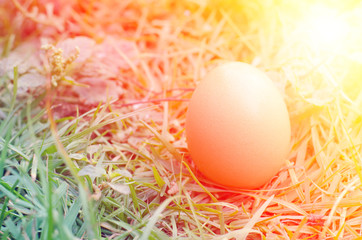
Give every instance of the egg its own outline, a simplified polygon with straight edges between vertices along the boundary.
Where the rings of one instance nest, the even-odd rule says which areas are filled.
[[[186,124],[185,129],[188,148],[192,159],[199,172],[206,178],[219,185],[232,188],[253,189],[261,187],[277,174],[285,162],[289,149],[291,133],[290,121],[287,108],[282,96],[274,84],[264,72],[248,64],[241,62],[229,62],[213,69],[202,79],[196,88],[190,100],[186,116]]]

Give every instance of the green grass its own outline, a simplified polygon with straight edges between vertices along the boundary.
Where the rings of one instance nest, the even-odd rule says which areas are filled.
[[[87,198],[78,196],[81,191],[78,186],[57,173],[57,170],[62,168],[62,158],[58,153],[49,151],[54,144],[45,149],[45,143],[53,141],[49,131],[49,123],[40,119],[45,111],[31,104],[38,100],[30,98],[16,101],[16,83],[12,92],[6,90],[5,85],[10,83],[8,79],[3,78],[0,88],[2,93],[1,102],[2,106],[1,111],[5,113],[5,118],[1,119],[0,130],[0,143],[1,153],[0,166],[1,178],[0,182],[1,226],[2,239],[72,239],[83,236],[87,229],[94,229],[94,232],[86,232],[90,236],[96,236],[100,228],[96,225],[90,226],[91,222],[84,221],[84,215],[96,216],[91,207],[85,208],[89,204]],[[15,69],[14,84],[17,80],[17,70]],[[79,205],[84,205],[81,211]]]
[[[1,111],[4,115],[0,125],[0,177],[0,227],[1,239],[166,239],[175,238],[179,239],[202,238],[214,233],[212,229],[206,227],[209,217],[197,211],[203,210],[220,215],[219,206],[196,204],[179,183],[178,193],[169,194],[165,191],[171,184],[164,165],[156,161],[146,148],[136,149],[127,144],[120,143],[112,140],[117,131],[132,123],[129,119],[150,108],[141,109],[127,114],[110,111],[110,103],[106,103],[77,116],[52,119],[40,102],[45,101],[44,92],[39,96],[16,97],[17,68],[14,68],[14,81],[4,76],[0,84],[1,98]],[[157,140],[150,146],[152,154],[159,157],[167,150],[178,159],[182,160],[175,148],[150,125],[140,120],[139,125]],[[8,90],[7,85],[15,86],[12,91]],[[180,233],[180,222],[184,227]],[[190,227],[197,226],[196,230]]]
[[[29,95],[28,99],[16,99],[17,68],[15,71],[14,85],[13,91],[8,91],[5,86],[11,81],[3,76],[0,87],[1,95],[1,111],[5,114],[0,123],[0,147],[1,151],[0,160],[0,227],[1,239],[102,239],[118,232],[116,239],[138,238],[143,239],[167,239],[167,235],[154,227],[161,213],[173,199],[166,200],[162,204],[159,198],[149,203],[139,197],[140,188],[144,188],[141,183],[128,176],[123,176],[116,172],[126,163],[121,161],[115,166],[109,162],[107,155],[117,151],[104,141],[104,136],[111,128],[100,130],[112,124],[118,123],[136,113],[123,116],[117,116],[113,113],[107,112],[107,105],[100,106],[81,116],[57,120],[58,136],[54,137],[51,132],[50,123],[42,118],[47,113],[44,109],[37,106],[39,99],[35,99]],[[96,169],[108,169],[108,173],[100,171],[104,174],[86,172],[84,176],[73,175],[86,166],[92,166]],[[129,194],[121,194],[109,187],[109,183],[116,183],[129,188]],[[106,186],[101,192],[97,186],[102,184]],[[85,118],[92,116],[92,121],[88,122]],[[111,178],[109,172],[113,172],[116,177]],[[152,183],[151,188],[158,190]],[[72,164],[65,164],[68,160]],[[92,153],[91,148],[95,149]]]

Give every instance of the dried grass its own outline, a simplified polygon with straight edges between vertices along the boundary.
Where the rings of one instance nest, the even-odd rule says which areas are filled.
[[[84,2],[83,1],[52,1],[55,7],[54,16],[41,15],[42,7],[34,17],[30,12],[38,5],[30,4],[11,6],[11,13],[16,15],[17,26],[4,25],[8,31],[18,35],[17,43],[43,37],[54,43],[78,35],[86,36],[100,43],[108,35],[116,41],[121,39],[133,42],[136,47],[136,56],[131,59],[116,45],[114,54],[124,60],[125,67],[112,77],[112,81],[116,81],[125,88],[125,92],[110,108],[115,115],[127,114],[145,106],[155,106],[126,119],[114,126],[109,136],[97,136],[114,156],[108,155],[109,177],[115,168],[126,169],[132,173],[135,186],[133,198],[134,209],[144,209],[147,204],[161,205],[155,213],[163,218],[150,217],[145,231],[150,234],[153,224],[173,238],[230,239],[361,239],[362,183],[361,159],[362,129],[362,98],[360,74],[362,47],[353,43],[362,38],[361,26],[355,29],[347,47],[339,51],[315,51],[305,41],[302,29],[298,29],[296,20],[301,18],[313,1],[278,1],[153,1],[149,0],[123,1],[116,4],[109,0]],[[266,71],[283,94],[289,110],[292,127],[292,143],[286,166],[260,190],[230,190],[215,186],[203,179],[194,167],[187,150],[184,129],[187,102],[193,89],[209,69],[223,61],[236,60],[251,63]],[[118,236],[123,235],[122,226],[117,226],[116,212],[104,219],[102,226]],[[355,1],[350,1],[351,8],[347,8],[343,14],[350,18],[362,20],[356,12],[362,9]],[[30,19],[31,31],[27,35],[19,34]],[[43,0],[44,6],[51,6],[51,2]],[[105,188],[101,192],[106,196],[109,189]],[[175,196],[164,202],[163,197]],[[11,0],[15,4],[21,1]]]

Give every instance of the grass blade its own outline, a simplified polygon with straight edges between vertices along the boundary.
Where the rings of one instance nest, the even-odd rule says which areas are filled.
[[[7,131],[4,144],[3,143],[0,157],[0,179],[3,175],[4,173],[4,168],[5,162],[7,158],[7,154],[9,145],[12,132],[14,123],[14,121],[12,121],[10,122],[10,126],[7,130]]]
[[[73,203],[71,207],[69,208],[64,220],[65,224],[67,227],[67,228],[71,230],[72,229],[72,225],[75,223],[77,216],[78,215],[82,205],[81,204],[81,199],[79,198],[77,198]]]
[[[160,217],[162,212],[171,202],[177,198],[178,197],[171,197],[164,201],[156,210],[152,215],[149,220],[147,224],[143,230],[143,233],[140,239],[141,240],[146,240],[150,239],[151,233],[157,221]]]

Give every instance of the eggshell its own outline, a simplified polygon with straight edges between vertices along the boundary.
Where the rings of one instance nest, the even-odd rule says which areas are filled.
[[[228,187],[250,189],[258,188],[268,182],[283,166],[289,147],[291,133],[289,116],[284,100],[272,81],[263,72],[248,64],[240,62],[230,62],[217,67],[208,73],[195,89],[190,101],[186,118],[186,134],[189,151],[196,166],[205,177],[218,184]]]

